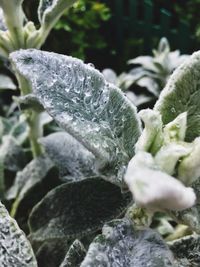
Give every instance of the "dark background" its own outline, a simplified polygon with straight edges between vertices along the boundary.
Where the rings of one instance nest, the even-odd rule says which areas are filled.
[[[116,17],[115,8],[116,0],[101,0],[97,1],[91,0],[78,0],[85,5],[83,10],[78,11],[72,8],[69,12],[62,17],[60,21],[50,35],[42,49],[46,50],[74,56],[81,58],[88,62],[92,62],[97,68],[102,69],[106,67],[111,67],[120,72],[126,68],[126,61],[141,54],[148,54],[142,49],[143,43],[143,34],[141,31],[141,36],[133,37],[124,37],[123,48],[122,46],[119,52],[116,36]],[[182,51],[190,54],[194,51],[199,49],[200,41],[200,18],[199,14],[200,6],[200,0],[175,0],[169,0],[167,1],[157,0],[152,1],[154,8],[154,13],[153,17],[154,23],[159,23],[159,13],[161,9],[165,9],[170,12],[172,16],[171,27],[176,27],[179,21],[185,21],[189,26],[190,35],[192,39],[188,48],[187,51]],[[38,0],[25,0],[24,7],[28,18],[39,24],[37,18],[37,12]],[[123,0],[124,15],[129,13],[129,0]],[[100,9],[97,11],[92,11],[95,3],[104,4],[104,8]],[[156,47],[158,42],[159,38],[155,36],[149,51]],[[171,48],[175,50],[179,48],[176,43],[170,42]],[[139,7],[143,5],[143,1],[139,1]],[[104,10],[109,7],[108,11]],[[165,36],[164,31],[162,36]]]

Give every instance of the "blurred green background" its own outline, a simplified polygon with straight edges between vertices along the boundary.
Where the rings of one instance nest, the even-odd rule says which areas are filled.
[[[147,53],[143,48],[143,37],[144,33],[134,36],[124,35],[123,46],[119,47],[119,40],[116,36],[120,26],[120,22],[116,13],[116,4],[120,0],[79,0],[67,13],[63,15],[50,35],[46,43],[43,47],[44,50],[52,51],[77,57],[83,59],[87,62],[92,62],[97,68],[102,69],[106,67],[110,67],[118,71],[126,69],[126,61],[139,55]],[[200,6],[200,0],[170,0],[166,1],[158,0],[153,0],[153,22],[159,24],[159,11],[165,9],[166,12],[170,12],[171,19],[170,23],[170,27],[176,27],[180,21],[184,21],[188,26],[188,31],[185,35],[185,40],[189,41],[189,45],[184,53],[191,53],[199,48],[200,42],[200,18],[199,14]],[[37,23],[37,13],[38,0],[30,0],[24,2],[24,7],[28,18]],[[135,0],[123,0],[123,8],[124,16],[129,13],[130,1],[135,2]],[[160,37],[152,36],[153,40],[151,44],[149,44],[148,51],[151,51],[157,44]],[[170,38],[168,39],[172,49],[179,49],[176,42],[171,42]],[[151,1],[138,1],[139,5],[139,13],[142,12],[142,3]],[[129,31],[133,31],[134,25],[128,25]],[[165,31],[163,30],[163,36],[165,36]]]

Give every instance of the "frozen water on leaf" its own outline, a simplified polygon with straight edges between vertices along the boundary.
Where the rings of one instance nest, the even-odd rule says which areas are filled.
[[[65,267],[80,266],[80,264],[84,258],[86,253],[86,251],[83,245],[80,241],[76,239],[72,244],[69,249],[60,267]]]
[[[193,234],[194,235],[187,236],[174,241],[170,242],[169,243],[170,248],[174,254],[175,258],[175,262],[176,262],[178,267],[187,267],[189,266],[194,267],[198,267],[200,262],[200,256],[199,252],[200,248],[200,240],[199,235]]]
[[[90,178],[78,182],[66,183],[53,189],[33,209],[29,219],[29,223],[31,231],[31,236],[32,240],[41,241],[61,238],[69,239],[80,238],[99,229],[101,229],[104,222],[111,220],[121,215],[124,210],[130,202],[130,195],[124,194],[122,195],[119,187],[103,180],[98,178]],[[45,217],[43,215],[45,211]]]
[[[2,139],[2,143],[0,147],[0,157],[4,164],[4,168],[14,172],[18,171],[23,168],[26,163],[25,153],[24,152],[22,148],[12,136],[8,135],[4,135]]]
[[[12,199],[18,198],[18,202],[20,202],[25,196],[29,190],[42,181],[47,175],[50,170],[54,166],[52,161],[49,158],[45,157],[38,157],[29,162],[22,171],[17,172],[17,173],[13,186],[10,187],[6,194],[6,198],[10,200]]]
[[[95,156],[84,147],[75,139],[71,136],[65,132],[58,132],[49,135],[40,139],[41,144],[44,146],[46,152],[51,159],[58,168],[61,176],[62,177],[70,173],[74,178],[79,179],[84,179],[95,175]]]
[[[181,66],[176,69],[168,81],[157,102],[154,109],[160,112],[162,116],[163,123],[166,124],[172,121],[180,114],[187,111],[187,120],[186,141],[192,142],[196,137],[200,136],[200,119],[199,121],[200,103],[199,101],[200,97],[200,86],[199,82],[200,68],[200,51],[196,52],[184,62]]]
[[[111,171],[116,174],[121,164],[125,166],[134,154],[134,146],[137,139],[140,134],[140,123],[137,117],[135,108],[119,89],[105,81],[103,75],[94,68],[85,64],[80,60],[65,56],[51,53],[34,50],[26,50],[12,54],[12,60],[18,71],[30,81],[34,92],[47,111],[56,121],[59,125],[73,136],[80,142],[90,151],[103,162],[105,167],[109,162]],[[52,86],[48,84],[47,80],[52,74],[56,81]]]
[[[147,266],[147,262],[152,267],[168,267],[173,266],[172,261],[172,255],[167,247],[157,233],[149,229],[139,231],[134,229],[132,223],[126,219],[121,220],[116,220],[104,225],[102,235],[97,236],[93,242],[90,246],[87,254],[84,260],[81,265],[81,267],[96,266],[101,266],[130,267],[134,266],[141,267]]]
[[[0,203],[0,259],[0,266],[5,267],[37,267],[37,265],[31,246],[29,242],[26,238],[24,233],[20,230],[15,220],[10,217],[7,211],[4,206]]]

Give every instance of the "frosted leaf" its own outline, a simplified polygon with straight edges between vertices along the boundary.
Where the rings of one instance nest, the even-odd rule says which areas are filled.
[[[70,241],[63,238],[64,239],[53,240],[45,242],[40,246],[36,253],[36,256],[38,264],[39,267],[56,267],[60,266],[60,265],[64,259],[69,248],[72,242],[70,239]],[[72,267],[76,267],[74,266],[69,266]]]
[[[10,77],[6,75],[2,74],[0,74],[0,90],[3,90],[7,89],[12,90],[16,90],[17,88],[16,86]]]
[[[155,162],[163,172],[165,172],[170,175],[176,174],[175,173],[175,168],[180,159],[181,159],[189,154],[192,150],[192,146],[184,143],[170,143],[170,144],[162,146],[161,148],[155,156]],[[182,180],[184,184],[185,184],[183,180]]]
[[[199,117],[200,109],[200,85],[199,81],[200,71],[200,52],[196,52],[179,67],[176,69],[168,81],[166,86],[162,92],[156,104],[154,109],[158,111],[162,114],[162,119],[164,124],[168,123],[175,119],[178,115],[184,112],[187,112],[187,122],[186,141],[193,141],[196,137],[200,136],[200,121]]]
[[[0,6],[6,9],[10,9],[8,8],[12,7],[16,6],[14,7],[21,5],[22,4],[24,0],[9,0],[11,1],[5,0],[0,0]]]
[[[13,185],[9,190],[7,193],[7,199],[14,199],[17,197],[23,197],[23,196],[34,184],[39,182],[45,177],[49,170],[53,167],[53,163],[47,158],[43,157],[39,157],[35,159],[34,159],[21,171],[17,173],[14,184]]]
[[[40,0],[40,2],[38,10],[38,16],[40,23],[45,25],[46,26],[49,24],[54,24],[64,12],[66,9],[73,5],[76,1],[77,0]]]
[[[110,164],[110,170],[117,172],[121,167],[126,165],[130,159],[134,154],[134,146],[141,131],[135,108],[131,102],[125,97],[121,90],[106,82],[102,74],[89,65],[84,63],[80,60],[74,58],[47,52],[35,50],[24,50],[11,54],[12,61],[20,74],[28,79],[33,89],[33,91],[49,113],[56,121],[59,125],[73,136],[102,161],[102,167],[106,165]],[[121,181],[111,181],[119,184]]]
[[[0,117],[1,125],[1,136],[10,136],[10,138],[14,138],[16,143],[21,146],[28,137],[29,129],[28,125],[26,121],[26,117],[23,115],[19,116],[21,117],[16,117],[18,116],[8,118]]]
[[[179,141],[184,141],[186,133],[187,127],[187,112],[184,112],[177,116],[174,120],[170,122],[165,126],[163,130],[164,134],[164,142],[167,143]]]
[[[154,72],[158,71],[157,70],[157,69],[154,64],[153,62],[153,58],[150,56],[140,56],[138,57],[137,57],[128,61],[128,64],[136,64],[140,65],[144,68]]]
[[[194,231],[199,234],[200,234],[200,179],[197,179],[191,186],[193,189],[196,195],[196,204],[191,208],[181,211],[172,211],[170,212],[170,216],[171,216],[179,223],[187,225]]]
[[[90,177],[96,175],[95,166],[95,159],[94,155],[90,152],[80,143],[66,132],[58,132],[49,135],[40,139],[40,142],[44,147],[47,154],[58,168],[61,176],[62,177],[69,174],[78,180],[82,178]]]
[[[158,54],[167,53],[171,52],[170,51],[170,46],[168,41],[167,38],[163,37],[160,39],[160,41],[158,47],[158,51],[156,51]]]
[[[0,8],[0,30],[5,31],[7,30],[7,26],[6,26],[3,12],[2,8]]]
[[[131,101],[132,103],[133,101],[134,105],[139,106],[150,101],[152,98],[152,97],[147,96],[144,94],[137,95],[135,94],[131,91],[128,91],[127,90],[126,95]]]
[[[200,262],[200,253],[199,255],[200,247],[200,236],[195,234],[194,235],[188,236],[182,238],[168,243],[170,248],[174,254],[175,260],[175,264],[180,267],[190,267],[188,266],[194,267],[198,267]]]
[[[31,239],[39,241],[49,240],[61,238],[71,239],[74,238],[78,238],[100,229],[105,222],[110,220],[119,216],[126,207],[130,200],[129,195],[122,195],[119,187],[100,179],[91,178],[93,179],[88,179],[74,183],[68,183],[57,187],[51,191],[34,207],[30,216],[29,222],[31,233]]]
[[[146,109],[139,112],[139,115],[145,125],[145,127],[135,146],[136,152],[141,151],[148,151],[154,153],[162,146],[163,138],[162,128],[163,124],[162,125],[161,115],[157,112],[150,109]]]
[[[23,113],[14,124],[11,120],[10,123],[11,123],[10,126],[11,126],[7,134],[8,134],[14,137],[19,145],[21,145],[27,140],[29,133],[29,127],[26,120],[26,117]]]
[[[140,230],[135,230],[133,224],[126,219],[121,220],[116,220],[111,222],[107,224],[103,227],[102,235],[97,236],[93,242],[90,246],[86,256],[80,267],[97,267],[102,266],[125,267],[142,267],[146,266],[153,267],[168,267],[173,266],[173,259],[172,255],[167,246],[161,238],[157,233],[150,229]]]
[[[42,199],[43,196],[50,190],[61,183],[58,178],[58,171],[54,167],[53,163],[47,158],[43,157],[39,157],[34,159],[21,171],[17,173],[14,183],[10,189],[6,192],[6,198],[11,200],[15,199],[14,203],[12,207],[12,216],[17,215],[21,212],[23,217],[27,216],[26,212],[28,207],[29,213],[31,208]]]
[[[200,155],[200,137],[199,137],[194,140],[192,150],[190,154],[181,161],[178,167],[178,179],[179,179],[185,184],[189,185],[196,181],[200,176],[200,165],[199,161]]]
[[[181,210],[186,209],[191,207],[195,204],[196,198],[195,194],[192,188],[184,186],[180,181],[173,177],[161,171],[155,163],[153,158],[150,153],[142,152],[138,152],[129,163],[124,179],[133,195],[136,203],[141,206],[153,211],[166,210]]]
[[[4,206],[0,203],[0,259],[0,266],[3,267],[37,267],[37,263],[30,244],[25,235],[19,228],[15,220],[10,217],[7,211]]]
[[[108,81],[109,83],[116,84],[117,80],[117,76],[115,72],[111,69],[107,68],[108,69],[104,69],[102,72],[103,75],[107,82]]]
[[[148,72],[147,75],[146,73],[147,77],[143,77],[137,81],[137,85],[139,85],[141,87],[146,87],[149,92],[153,94],[154,98],[156,97],[156,98],[158,97],[160,93],[160,89],[158,83],[156,82],[151,78],[152,74],[151,72],[148,76]]]
[[[180,56],[180,52],[179,50],[175,50],[175,51],[169,53],[168,57],[169,59],[169,68],[172,70],[176,69],[179,66],[183,63],[184,63],[184,61],[188,59],[190,56],[185,54],[181,55]]]
[[[80,266],[80,265],[84,258],[86,254],[86,251],[83,245],[79,240],[75,240],[71,246],[70,247],[60,267],[65,267]]]
[[[4,163],[4,168],[14,172],[18,171],[24,167],[26,163],[25,153],[24,152],[21,146],[18,145],[16,141],[12,136],[6,135],[2,137],[2,143],[0,146],[0,156]]]
[[[26,163],[25,153],[24,152],[21,146],[18,145],[15,139],[11,136],[6,135],[2,137],[2,142],[0,145],[0,192],[4,197],[4,195],[6,188],[6,182],[5,171],[8,170],[12,172],[14,172],[18,171],[24,167]]]
[[[44,110],[43,106],[40,104],[37,98],[34,94],[28,94],[28,95],[17,97],[14,98],[14,99],[19,106],[20,104],[20,107],[22,110],[27,109],[32,109],[38,112],[40,112]]]

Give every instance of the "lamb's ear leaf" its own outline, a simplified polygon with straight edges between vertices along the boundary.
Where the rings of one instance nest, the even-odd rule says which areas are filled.
[[[11,5],[13,7],[14,6],[18,6],[22,4],[24,0],[9,0],[11,1],[4,0],[0,0],[0,6],[7,7],[8,9]]]
[[[178,223],[188,225],[190,229],[199,234],[200,234],[200,193],[200,179],[197,179],[196,181],[191,184],[191,186],[193,189],[196,195],[196,201],[195,205],[191,208],[180,211],[170,211],[169,215],[177,221]]]
[[[90,151],[102,161],[101,168],[110,164],[110,170],[121,173],[121,170],[134,155],[134,146],[141,132],[139,119],[138,119],[135,106],[125,97],[121,90],[106,82],[102,74],[90,65],[84,63],[80,60],[70,57],[52,53],[35,50],[22,50],[11,54],[11,59],[18,72],[29,81],[36,95],[45,108],[58,124],[78,140]],[[120,178],[114,182],[119,184]]]
[[[30,230],[31,234],[31,240],[40,241],[65,238],[67,239],[78,238],[100,229],[105,222],[119,216],[123,212],[130,200],[129,195],[122,195],[119,187],[103,180],[98,178],[91,178],[79,182],[63,184],[50,191],[33,209],[29,219]]]
[[[187,236],[171,242],[168,242],[168,244],[170,248],[174,254],[175,262],[176,266],[188,267],[189,266],[198,266],[200,261],[199,249],[200,243],[200,239],[199,235],[194,234],[194,235]]]
[[[0,74],[0,90],[6,90],[4,89],[12,90],[16,90],[17,88],[17,87],[14,83],[12,79],[8,76],[3,74]],[[1,25],[1,21],[0,23]]]
[[[18,145],[15,139],[11,136],[6,135],[2,137],[2,142],[0,146],[0,193],[3,197],[7,186],[7,184],[9,184],[8,180],[8,176],[5,177],[5,172],[8,171],[14,173],[18,171],[24,167],[26,163],[26,159],[25,154],[21,146]]]
[[[2,134],[13,137],[19,145],[21,145],[27,140],[29,133],[29,127],[26,121],[26,117],[23,115],[21,115],[18,120],[17,122],[16,118],[14,119],[9,119],[3,118],[2,121],[4,125],[4,133]]]
[[[89,248],[88,252],[85,258],[80,267],[97,266],[112,266],[112,263],[117,262],[119,266],[124,266],[128,267],[135,266],[139,267],[146,266],[157,267],[161,266],[166,267],[174,266],[173,263],[172,255],[167,246],[161,238],[159,234],[150,229],[140,230],[135,230],[133,224],[125,218],[121,220],[117,220],[110,222],[103,227],[102,235],[97,236],[91,244]]]
[[[17,224],[15,220],[10,217],[5,207],[0,203],[0,242],[1,246],[0,257],[0,265],[2,266],[19,267],[37,267],[37,263],[30,244],[25,235],[20,229]]]
[[[38,248],[36,253],[35,253],[38,264],[38,266],[48,267],[52,267],[59,266],[62,262],[63,261],[68,250],[72,242],[71,240],[61,239],[57,239],[59,240],[53,240],[45,242]]]
[[[26,217],[30,210],[35,205],[43,198],[46,193],[56,186],[62,184],[58,177],[58,170],[54,166],[50,159],[46,157],[41,157],[41,156],[34,159],[28,164],[26,166],[23,170],[17,173],[13,186],[7,191],[6,198],[11,200],[15,199],[11,212],[12,216],[17,216],[17,218],[21,216]]]
[[[18,105],[20,105],[20,108],[23,110],[28,109],[32,109],[36,111],[36,112],[40,112],[44,110],[43,106],[40,104],[37,98],[34,94],[28,94],[28,95],[16,97],[13,97],[13,98]]]
[[[16,178],[12,187],[8,189],[7,195],[7,199],[13,200],[14,199],[20,196],[23,197],[23,196],[35,183],[40,182],[43,178],[53,166],[53,164],[50,159],[49,159],[45,157],[39,157],[34,159],[29,163],[27,164],[23,170],[18,172],[16,176]]]
[[[80,241],[76,239],[72,244],[69,249],[61,265],[59,266],[62,267],[79,266],[83,260],[86,254],[86,251],[83,245]]]
[[[90,152],[80,143],[74,138],[66,132],[58,132],[49,135],[40,139],[40,142],[44,147],[47,154],[58,168],[60,173],[60,178],[70,174],[73,177],[78,179],[90,177],[96,175],[95,168],[95,159],[94,155]]]
[[[154,108],[162,114],[163,123],[166,124],[173,120],[180,114],[187,111],[187,124],[186,141],[193,141],[196,137],[200,136],[200,120],[199,116],[200,110],[200,85],[199,81],[200,71],[200,52],[196,52],[179,67],[176,69],[168,81],[166,86],[163,90]]]
[[[6,27],[4,16],[3,10],[0,6],[0,30],[2,31],[6,31],[7,29],[7,25]]]
[[[38,16],[40,23],[46,27],[52,27],[54,24],[65,11],[67,9],[73,5],[76,1],[77,0],[40,0],[39,6],[38,9]]]
[[[22,148],[12,136],[6,135],[2,137],[2,143],[0,146],[0,158],[3,159],[4,165],[5,168],[11,171],[15,172],[21,170],[25,165],[27,161],[26,158],[26,156]]]

